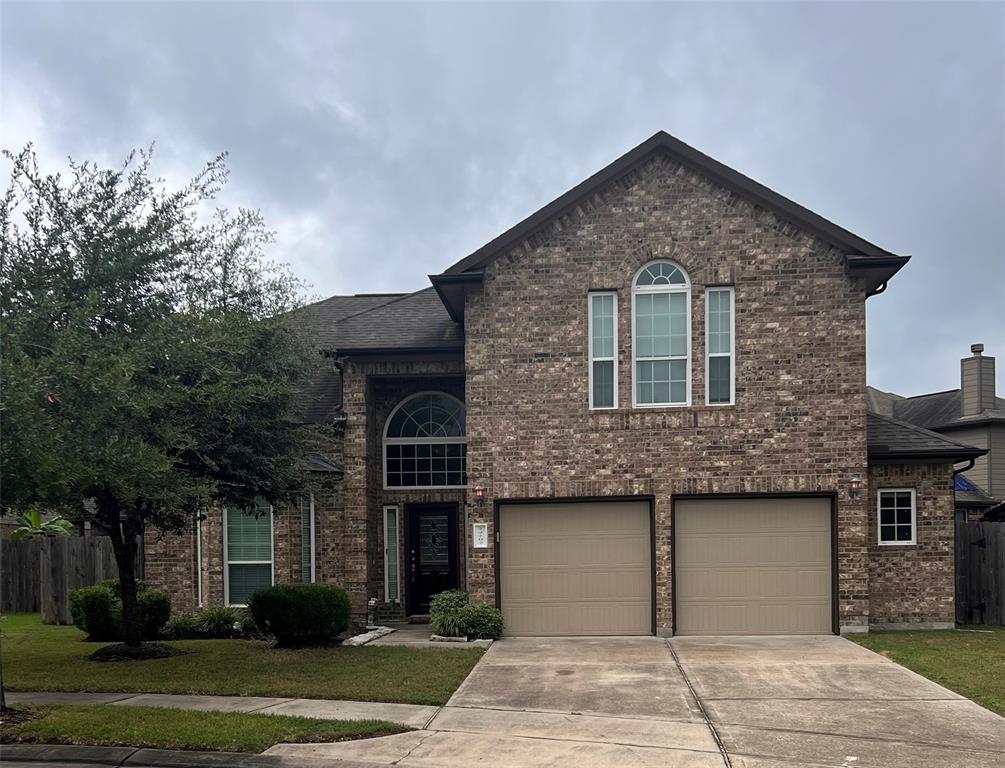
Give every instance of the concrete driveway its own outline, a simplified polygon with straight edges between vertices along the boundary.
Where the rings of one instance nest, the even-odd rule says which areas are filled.
[[[326,757],[421,768],[490,765],[494,768],[533,766],[711,768],[793,768],[797,766],[825,766],[831,768],[943,768],[1005,765],[1005,720],[849,641],[837,637],[679,638],[669,642],[655,638],[606,638],[508,639],[494,644],[449,702],[420,730],[391,737],[329,745],[277,745],[269,753],[306,757]]]

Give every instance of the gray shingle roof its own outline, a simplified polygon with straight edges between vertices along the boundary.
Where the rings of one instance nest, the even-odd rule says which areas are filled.
[[[990,419],[1005,419],[1005,398],[996,398],[996,408],[974,416],[962,416],[962,390],[957,389],[907,398],[900,398],[894,402],[891,415],[901,420],[927,428],[936,428],[965,425]]]
[[[988,451],[947,438],[942,435],[898,419],[869,412],[867,419],[867,430],[868,452],[870,460],[887,459],[926,458],[950,460],[965,460],[983,455]]]

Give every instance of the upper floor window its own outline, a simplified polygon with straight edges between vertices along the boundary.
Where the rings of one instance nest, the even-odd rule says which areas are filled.
[[[589,401],[591,409],[617,408],[617,295],[613,292],[596,292],[589,294],[588,314],[589,326],[589,356],[590,360],[589,379]]]
[[[681,267],[669,261],[657,261],[646,265],[637,273],[633,285],[633,350],[634,404],[638,406],[689,405],[691,400],[690,385],[690,302],[691,286],[687,275]]]
[[[706,289],[706,402],[710,405],[729,405],[734,403],[735,360],[734,341],[734,292],[732,287],[718,287]]]
[[[440,392],[424,392],[406,399],[393,410],[387,421],[384,438],[384,488],[466,487],[466,456],[465,409],[463,403],[448,394]]]

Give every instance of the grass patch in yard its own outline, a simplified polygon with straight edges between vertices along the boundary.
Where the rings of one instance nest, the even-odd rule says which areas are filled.
[[[921,631],[875,631],[859,636],[849,636],[850,639],[966,697],[1005,717],[1005,627],[980,626],[957,630]]]
[[[113,746],[130,746],[169,749],[226,751],[260,753],[278,742],[330,742],[396,734],[410,729],[396,724],[379,721],[354,721],[326,720],[278,715],[212,712],[163,708],[101,705],[82,706],[60,705],[33,708],[40,717],[4,728],[0,736],[3,742]]]
[[[316,698],[440,705],[445,703],[481,657],[483,649],[467,648],[444,650],[387,646],[337,647],[305,649],[274,649],[266,642],[243,640],[196,640],[174,641],[170,644],[187,653],[170,658],[135,661],[110,664],[92,661],[87,658],[100,644],[83,642],[84,634],[74,627],[43,625],[38,614],[11,614],[0,619],[3,642],[4,671],[7,688],[12,691],[135,692]]]

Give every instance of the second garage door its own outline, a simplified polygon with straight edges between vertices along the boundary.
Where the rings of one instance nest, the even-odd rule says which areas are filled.
[[[501,604],[507,636],[590,635],[643,635],[652,633],[652,600],[650,504],[646,501],[605,501],[599,502],[502,504],[499,511],[499,569]]]
[[[679,500],[675,505],[674,534],[676,632],[683,635],[824,634],[833,632],[831,530],[831,502],[822,498],[723,499]]]

